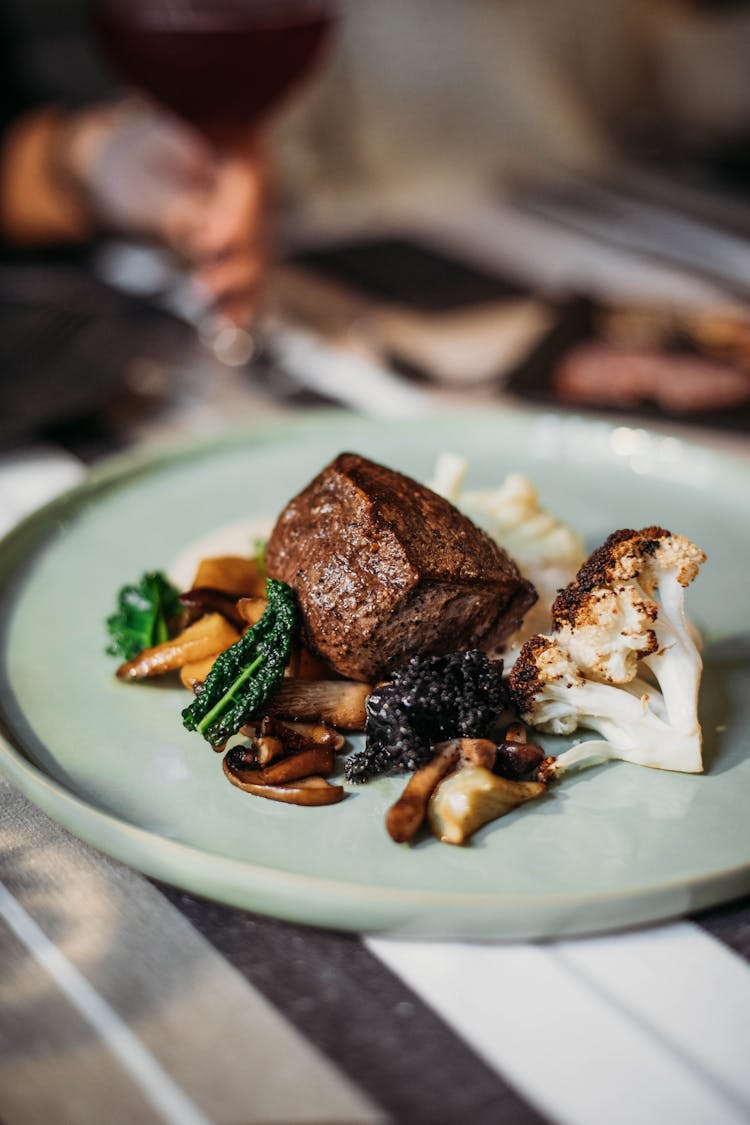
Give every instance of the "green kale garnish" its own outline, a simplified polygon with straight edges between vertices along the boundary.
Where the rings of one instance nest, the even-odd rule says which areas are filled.
[[[267,607],[259,621],[244,633],[240,639],[216,659],[197,697],[182,713],[184,726],[189,730],[198,730],[214,748],[221,747],[261,707],[283,676],[287,665],[298,616],[295,596],[290,587],[278,580],[267,579],[266,587]]]
[[[145,573],[137,584],[122,586],[118,596],[117,611],[107,618],[106,624],[111,640],[106,650],[108,654],[130,660],[144,650],[169,639],[169,622],[180,613],[179,592],[159,570]]]

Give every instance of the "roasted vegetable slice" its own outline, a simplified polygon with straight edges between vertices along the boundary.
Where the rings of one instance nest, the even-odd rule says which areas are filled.
[[[282,741],[288,751],[298,751],[313,748],[317,746],[330,746],[336,753],[345,747],[344,736],[328,724],[321,722],[304,722],[284,721],[266,714],[260,722],[242,728],[242,733],[251,738],[258,738],[271,735]]]
[[[211,587],[196,587],[179,595],[179,600],[190,623],[208,613],[220,613],[239,630],[244,628],[246,622],[238,610],[238,601],[235,596]]]
[[[183,685],[195,693],[199,691],[210,672],[217,654],[212,654],[207,658],[186,664],[180,669],[180,679]]]
[[[243,623],[247,625],[255,625],[259,621],[266,609],[268,604],[265,597],[255,596],[250,597],[243,597],[238,600],[236,604],[236,610]]]
[[[287,679],[282,682],[269,700],[267,710],[273,716],[294,720],[310,720],[326,724],[339,729],[358,731],[364,730],[366,718],[366,703],[372,689],[369,684],[352,681],[334,680],[319,680],[315,681]]]
[[[316,775],[300,778],[290,782],[267,783],[262,780],[263,771],[243,769],[234,764],[230,753],[224,757],[223,765],[224,773],[232,784],[248,793],[276,801],[310,807],[327,805],[340,802],[346,794],[343,786],[329,784],[323,777]]]
[[[266,577],[260,570],[257,559],[234,556],[221,556],[201,559],[192,584],[194,588],[209,587],[238,597],[247,596],[264,596]]]
[[[494,770],[498,775],[512,780],[518,780],[530,775],[537,769],[544,760],[545,755],[542,749],[537,745],[519,741],[512,741],[507,739],[498,744]]]
[[[121,665],[117,670],[117,677],[123,679],[143,679],[163,674],[207,659],[211,661],[220,653],[227,649],[237,641],[238,633],[221,614],[216,613],[205,616],[190,626],[176,637],[139,653],[135,658]]]
[[[249,763],[242,747],[238,746],[227,752],[227,764],[238,776],[264,784],[274,784],[290,782],[312,775],[330,776],[334,768],[334,751],[329,747],[321,746],[284,756],[264,767],[259,767],[253,760]]]
[[[386,816],[386,829],[393,840],[398,843],[406,843],[414,837],[427,816],[428,803],[434,791],[448,771],[454,768],[458,761],[461,753],[458,739],[443,744],[426,764],[415,771],[400,797],[390,808]]]

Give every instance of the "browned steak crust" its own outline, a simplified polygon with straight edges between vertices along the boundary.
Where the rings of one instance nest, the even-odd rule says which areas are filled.
[[[338,673],[353,678],[373,681],[400,667],[412,655],[438,654],[477,647],[488,650],[496,646],[518,626],[537,594],[505,552],[448,501],[406,476],[351,453],[342,453],[287,505],[275,525],[265,553],[268,575],[286,581],[297,593],[304,616],[306,640]]]

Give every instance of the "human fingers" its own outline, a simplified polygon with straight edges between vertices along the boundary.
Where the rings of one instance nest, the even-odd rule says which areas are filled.
[[[238,327],[247,329],[252,324],[258,305],[257,293],[250,294],[243,292],[234,293],[228,292],[217,305],[217,312]]]
[[[195,271],[193,277],[202,289],[210,295],[216,308],[237,323],[245,323],[249,320],[256,305],[261,290],[265,269],[265,262],[262,255],[250,253],[237,253],[220,261],[209,264]]]
[[[209,192],[214,188],[217,172],[217,163],[215,155],[200,134],[168,118],[155,117],[149,122],[144,122],[142,129],[140,158],[142,163],[147,166],[153,175],[171,186],[200,189]]]
[[[102,222],[115,229],[149,235],[172,246],[174,242],[191,238],[206,202],[210,199],[216,180],[216,163],[212,152],[200,136],[171,118],[139,103],[126,100],[80,113],[69,146],[68,161]]]
[[[208,261],[221,258],[241,248],[260,250],[266,236],[267,177],[263,164],[253,159],[230,158],[222,160],[217,167],[215,182],[203,208],[201,224],[192,232],[191,252],[195,259]]]
[[[198,189],[190,189],[173,196],[161,217],[158,232],[161,240],[180,257],[191,263],[203,261],[205,257],[196,251],[196,247],[204,220],[206,193]]]

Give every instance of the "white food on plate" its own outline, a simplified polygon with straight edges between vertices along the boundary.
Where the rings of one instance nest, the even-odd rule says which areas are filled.
[[[463,486],[468,464],[466,459],[447,452],[438,457],[433,477],[428,486],[454,504],[504,548],[537,590],[538,600],[526,616],[521,629],[509,639],[503,653],[508,668],[512,665],[525,638],[549,629],[551,605],[558,591],[572,581],[587,555],[579,535],[541,506],[537,490],[529,478],[517,473],[508,474],[502,484],[494,489],[464,491]]]

